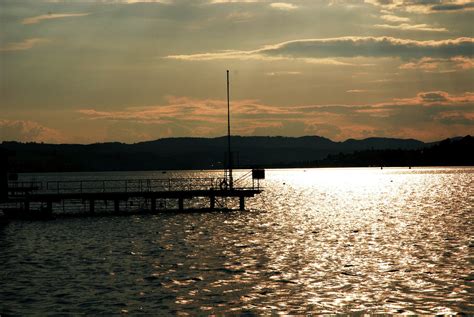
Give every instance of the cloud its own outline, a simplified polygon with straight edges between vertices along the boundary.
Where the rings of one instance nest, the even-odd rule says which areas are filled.
[[[127,108],[121,111],[103,111],[92,109],[81,109],[77,111],[83,115],[85,119],[114,121],[132,121],[150,124],[170,123],[179,120],[189,121],[196,120],[202,120],[211,121],[216,123],[220,122],[224,123],[226,119],[227,109],[227,104],[225,100],[205,99],[195,99],[184,97],[167,96],[167,104],[145,107],[133,107]],[[231,105],[233,115],[240,115],[244,116],[251,115],[286,115],[291,113],[291,108],[284,108],[274,107],[258,103],[256,100],[241,100],[237,101],[233,101]]]
[[[440,102],[447,102],[449,98],[449,94],[445,92],[441,91],[438,91],[434,92],[418,93],[418,98],[423,102],[431,103]]]
[[[470,10],[474,9],[474,2],[467,2],[469,3],[453,4],[441,4],[435,5],[431,7],[431,11],[439,12],[446,11],[455,11],[466,10]]]
[[[262,103],[256,100],[239,100],[231,102],[232,133],[242,135],[281,135],[296,136],[317,134],[338,140],[350,138],[360,138],[373,136],[412,137],[428,140],[434,140],[452,136],[472,133],[472,115],[474,107],[474,93],[468,92],[456,95],[443,91],[420,92],[413,98],[395,99],[382,103],[355,105],[335,105],[277,106]],[[196,99],[184,97],[169,97],[166,104],[147,107],[128,108],[118,111],[103,111],[95,109],[84,109],[79,111],[83,120],[101,120],[105,125],[110,124],[131,127],[151,139],[155,135],[153,131],[161,131],[159,135],[188,135],[209,137],[223,135],[226,130],[226,100]],[[364,90],[352,90],[349,92],[363,94]]]
[[[332,58],[377,57],[389,57],[407,59],[413,59],[427,57],[440,57],[444,58],[457,56],[466,57],[472,57],[474,54],[474,38],[465,37],[453,39],[434,41],[422,41],[389,37],[342,37],[338,38],[318,39],[305,39],[289,41],[273,45],[269,45],[255,50],[246,51],[232,50],[184,55],[170,55],[166,58],[185,60],[190,60],[249,59],[271,60],[292,59],[302,59],[308,61],[322,59],[329,59],[333,62],[339,62],[331,59]]]
[[[124,2],[128,4],[141,3],[154,3],[169,4],[173,2],[172,0],[123,0],[120,2]]]
[[[374,105],[374,107],[401,106],[421,106],[425,107],[440,106],[452,107],[450,106],[468,105],[472,107],[474,106],[474,93],[470,92],[466,92],[460,95],[452,95],[447,92],[443,91],[430,91],[428,92],[422,92],[418,93],[416,97],[412,98],[396,98],[391,102],[387,103],[383,103]]]
[[[406,22],[410,21],[410,19],[406,17],[401,17],[389,14],[386,14],[379,17],[386,21],[393,22]]]
[[[235,21],[236,22],[246,22],[255,16],[250,12],[232,12],[226,16],[226,19]]]
[[[25,120],[4,120],[0,119],[0,140],[7,141],[37,142],[60,143],[65,141],[65,137],[57,130],[46,127],[36,122]]]
[[[50,42],[50,40],[43,38],[29,38],[31,39],[26,39],[21,42],[19,42],[9,43],[4,46],[0,46],[0,52],[3,51],[16,51],[27,50],[31,49],[36,46],[39,45]]]
[[[80,0],[76,2],[83,3],[105,4],[127,4],[146,3],[153,3],[170,4],[174,2],[176,2],[176,0]],[[74,1],[69,0],[50,0],[46,2],[57,3],[70,3]]]
[[[421,70],[425,72],[435,72],[444,73],[457,71],[462,70],[468,70],[474,68],[474,59],[459,56],[445,59],[441,58],[432,58],[426,57],[419,60],[403,64],[398,68],[408,70]]]
[[[352,89],[350,90],[345,91],[348,93],[363,93],[367,92],[367,90],[357,89]]]
[[[22,20],[22,24],[28,25],[31,24],[36,24],[44,20],[58,19],[70,17],[77,17],[86,16],[90,14],[88,13],[65,13],[61,14],[49,14],[43,15],[27,18]]]
[[[373,26],[375,27],[387,29],[394,29],[406,31],[417,31],[438,32],[445,32],[449,31],[445,28],[438,28],[432,27],[426,24],[413,24],[404,23],[396,25],[386,24],[377,24]]]
[[[473,125],[474,127],[474,111],[469,112],[453,111],[445,111],[438,113],[435,118],[437,120],[447,125]]]
[[[316,123],[306,122],[298,120],[287,120],[289,121],[280,122],[276,121],[272,122],[266,122],[250,127],[246,130],[246,134],[250,135],[261,136],[293,136],[295,137],[307,135],[337,135],[341,133],[341,129],[336,126],[328,124],[322,123]]]
[[[270,6],[275,9],[284,10],[293,10],[298,8],[296,5],[288,3],[280,2],[273,2],[275,3],[271,3]]]
[[[212,4],[217,4],[234,3],[252,3],[261,2],[261,0],[210,0],[209,3]]]
[[[265,75],[270,76],[277,76],[294,75],[301,75],[302,73],[298,71],[278,71],[274,72],[269,72],[265,73]]]
[[[376,6],[379,6],[385,9],[392,10],[401,10],[410,12],[421,13],[430,13],[451,12],[471,10],[474,9],[474,3],[470,0],[365,0],[365,2]]]
[[[249,60],[272,61],[282,61],[290,59],[296,59],[296,58],[281,56],[268,56],[250,51],[223,51],[216,53],[202,53],[187,55],[184,54],[180,55],[169,55],[165,57],[168,59],[173,59],[187,61],[201,61],[224,60],[230,60],[234,59],[239,60]],[[300,60],[309,64],[329,65],[338,66],[353,66],[356,64],[341,61],[329,58],[297,58]],[[371,65],[361,65],[364,66],[373,66]]]
[[[167,96],[167,104],[144,107],[132,107],[117,111],[104,111],[90,108],[78,110],[82,120],[91,120],[104,122],[105,126],[118,124],[136,127],[134,129],[145,135],[151,136],[157,133],[161,136],[215,136],[222,135],[226,131],[227,115],[227,104],[225,100],[203,99],[195,99],[184,97]],[[276,118],[287,118],[297,113],[288,108],[276,107],[262,104],[254,100],[239,100],[231,102],[232,120],[236,118],[243,124],[233,126],[233,133],[240,134],[247,134],[262,123],[261,118],[270,118],[270,122]]]

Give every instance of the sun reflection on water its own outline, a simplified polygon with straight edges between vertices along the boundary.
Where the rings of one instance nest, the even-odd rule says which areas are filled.
[[[466,189],[472,193],[472,188],[462,187],[464,192],[458,192],[459,182],[453,180],[453,173],[437,177],[425,170],[419,172],[396,169],[322,169],[292,172],[290,177],[287,171],[276,171],[268,181],[272,199],[268,209],[281,211],[272,242],[265,250],[272,268],[281,272],[285,280],[296,282],[301,287],[300,292],[307,295],[307,303],[319,303],[315,310],[325,309],[329,312],[367,309],[393,312],[442,313],[451,312],[452,303],[463,304],[469,284],[456,285],[465,294],[455,299],[457,292],[451,291],[452,298],[444,300],[445,293],[453,287],[447,281],[471,274],[465,262],[453,261],[453,251],[459,258],[468,259],[468,246],[470,237],[459,229],[467,230],[467,224],[462,222],[459,213],[465,214],[472,223],[472,209],[464,207],[469,199]],[[433,302],[444,302],[446,306],[432,307]],[[464,181],[468,182],[473,175],[469,173]],[[457,241],[454,250],[451,241]],[[463,206],[461,210],[454,209]]]

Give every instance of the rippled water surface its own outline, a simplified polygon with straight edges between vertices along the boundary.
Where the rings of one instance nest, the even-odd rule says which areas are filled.
[[[459,313],[474,314],[474,180],[474,168],[427,168],[423,169],[327,169],[267,170],[264,193],[247,201],[247,211],[181,214],[177,213],[121,217],[89,217],[36,222],[17,221],[0,227],[0,314],[44,314],[53,312],[79,314],[118,314],[122,313],[173,314],[251,313],[260,314],[283,313],[297,314],[312,313],[414,313],[418,314]],[[136,173],[101,174],[108,177],[147,177],[150,173]],[[50,175],[37,178],[80,177],[93,177],[87,174]],[[209,173],[196,172],[200,177]]]

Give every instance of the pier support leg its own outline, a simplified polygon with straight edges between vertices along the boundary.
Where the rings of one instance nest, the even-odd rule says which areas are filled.
[[[155,198],[151,198],[151,210],[154,211],[156,210],[156,200]]]
[[[42,210],[41,209],[42,214],[46,216],[51,215],[52,215],[52,213],[53,207],[52,209],[53,202],[51,201],[46,201],[46,208]]]
[[[115,212],[119,212],[119,211],[120,207],[119,209],[120,204],[119,200],[114,200],[114,210]]]
[[[178,199],[179,210],[184,210],[184,197],[183,199],[182,197]]]
[[[24,203],[24,208],[26,212],[28,212],[30,208],[30,203],[27,199]]]
[[[239,196],[239,206],[241,211],[245,210],[245,199],[242,195],[240,198]]]
[[[215,196],[210,196],[210,209],[213,210],[215,209]]]
[[[94,200],[90,200],[89,203],[89,209],[90,213],[94,213],[95,207],[95,202]]]

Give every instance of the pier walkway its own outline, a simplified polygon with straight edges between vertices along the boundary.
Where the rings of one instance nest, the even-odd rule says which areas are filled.
[[[155,212],[163,211],[210,210],[223,209],[228,210],[235,206],[237,197],[239,210],[245,210],[245,199],[252,197],[262,192],[258,179],[250,178],[249,173],[234,183],[231,189],[225,178],[175,178],[143,179],[112,179],[33,181],[25,182],[17,181],[8,183],[8,199],[0,204],[0,210],[10,218],[27,218],[33,216],[49,216],[63,214],[93,214],[98,212],[116,214],[130,210],[139,210]]]

